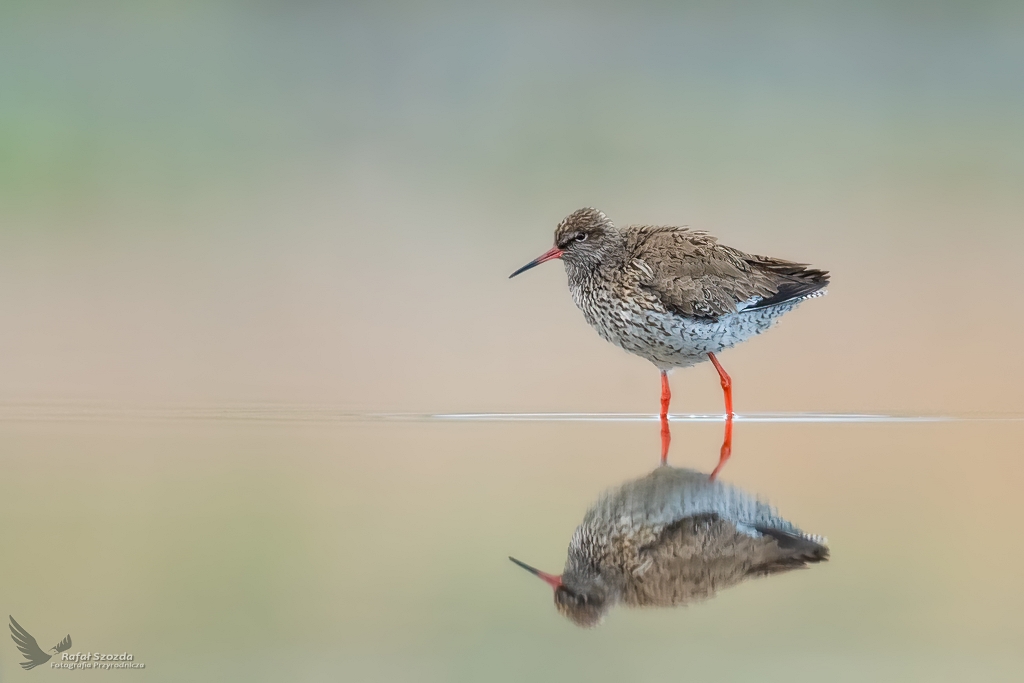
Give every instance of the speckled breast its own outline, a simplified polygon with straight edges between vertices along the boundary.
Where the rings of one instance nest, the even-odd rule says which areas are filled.
[[[641,288],[624,288],[622,293],[596,283],[570,284],[573,299],[589,324],[597,330],[601,337],[625,350],[649,360],[661,369],[690,366],[707,359],[707,353],[717,353],[768,329],[777,318],[794,307],[796,303],[725,315],[715,319],[697,318],[676,314],[666,310],[654,294]]]

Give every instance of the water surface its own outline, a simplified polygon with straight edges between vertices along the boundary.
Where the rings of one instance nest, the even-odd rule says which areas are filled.
[[[522,681],[584,676],[592,680],[654,680],[669,676],[739,680],[981,680],[1009,680],[1023,672],[1020,573],[1024,552],[1017,541],[1024,508],[1017,485],[1024,473],[1020,452],[1024,429],[1015,421],[839,424],[736,423],[732,460],[721,477],[759,495],[806,531],[828,537],[832,560],[812,568],[730,587],[710,601],[679,609],[614,610],[597,630],[580,630],[555,613],[550,590],[508,562],[510,554],[558,572],[571,534],[599,491],[650,471],[658,462],[657,424],[638,422],[373,420],[71,419],[52,418],[0,422],[2,481],[0,493],[3,604],[43,644],[72,633],[76,649],[131,651],[148,668],[119,674],[157,680]],[[709,471],[717,459],[720,424],[674,424],[671,464]],[[0,658],[6,677],[20,676],[12,646]],[[55,672],[39,667],[32,676],[110,676],[103,672]]]

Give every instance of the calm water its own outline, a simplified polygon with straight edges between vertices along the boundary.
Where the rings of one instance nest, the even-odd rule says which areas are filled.
[[[284,10],[262,3],[10,3],[0,13],[0,115],[0,615],[12,615],[45,649],[72,635],[71,652],[131,653],[139,671],[21,671],[14,643],[0,637],[0,680],[473,682],[490,681],[1024,681],[1023,422],[979,416],[1024,416],[1020,256],[1024,251],[1024,4],[989,2],[687,3],[306,3]],[[561,570],[570,536],[600,492],[658,466],[656,410],[659,378],[652,365],[602,342],[574,308],[558,263],[509,281],[508,274],[549,247],[557,221],[580,206],[597,206],[617,223],[687,225],[714,233],[723,244],[831,270],[830,294],[787,315],[775,330],[723,354],[741,414],[724,480],[762,497],[803,530],[829,538],[830,562],[733,586],[707,602],[679,609],[613,610],[600,628],[582,631],[556,613],[549,589],[506,560],[509,554],[553,573]],[[671,464],[710,472],[720,449],[722,392],[710,363],[673,375],[673,411],[697,415],[674,424]]]
[[[1023,424],[1009,420],[893,423],[736,423],[734,455],[721,478],[759,495],[805,531],[829,537],[830,562],[728,588],[710,601],[678,609],[614,609],[596,630],[581,630],[556,613],[549,589],[508,562],[510,553],[549,571],[560,572],[570,535],[599,492],[658,466],[656,422],[619,422],[330,419],[331,410],[252,408],[262,417],[241,419],[239,408],[199,417],[199,410],[156,410],[145,416],[107,411],[7,407],[0,429],[2,444],[2,603],[46,648],[70,632],[74,651],[130,652],[146,669],[118,674],[149,680],[335,680],[384,681],[661,680],[668,676],[720,680],[1009,680],[1024,673],[1020,533]],[[709,471],[716,463],[721,424],[674,423],[671,464]],[[45,664],[30,674],[41,680],[59,676],[108,677],[111,672],[49,670]],[[0,651],[4,679],[21,679],[13,646]]]

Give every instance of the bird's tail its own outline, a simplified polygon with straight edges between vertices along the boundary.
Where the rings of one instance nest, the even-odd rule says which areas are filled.
[[[769,274],[775,282],[777,293],[759,301],[754,305],[743,310],[749,311],[797,301],[822,295],[830,282],[830,275],[828,271],[808,267],[804,264],[765,257],[754,257],[751,264]]]

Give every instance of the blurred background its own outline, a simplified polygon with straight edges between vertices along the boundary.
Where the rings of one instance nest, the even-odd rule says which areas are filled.
[[[740,588],[696,610],[623,615],[599,633],[575,632],[505,554],[557,571],[572,530],[598,491],[656,465],[655,425],[284,424],[64,419],[77,410],[267,405],[349,412],[543,411],[656,412],[659,382],[654,367],[601,341],[571,303],[560,264],[549,264],[510,282],[506,275],[550,247],[556,222],[579,206],[598,206],[615,222],[691,225],[745,251],[812,263],[834,273],[829,297],[806,303],[770,333],[721,356],[735,383],[737,410],[1012,416],[1022,412],[1024,320],[1017,292],[1024,235],[1024,5],[1018,2],[384,3],[100,2],[74,6],[11,0],[0,5],[0,541],[0,606],[46,644],[70,631],[83,648],[134,649],[148,670],[123,674],[157,679],[460,680],[586,675],[658,680],[690,660],[694,676],[784,678],[1001,679],[1022,669],[1016,546],[1022,432],[1013,425],[737,427],[736,456],[726,476],[773,500],[801,526],[841,542],[830,565]],[[673,375],[674,412],[717,412],[722,402],[714,369],[706,365]],[[681,424],[674,432],[677,464],[713,467],[720,427]],[[16,650],[0,643],[0,679],[21,679]],[[816,652],[795,664],[789,650]]]
[[[272,400],[328,402],[354,409],[654,409],[658,379],[646,362],[615,352],[588,330],[568,297],[558,263],[508,283],[508,273],[551,246],[554,225],[578,206],[595,205],[619,223],[691,224],[745,250],[814,263],[835,272],[830,298],[804,307],[779,331],[727,355],[744,409],[1020,410],[1021,324],[1014,296],[1024,203],[1024,10],[1019,3],[634,3],[481,5],[200,3],[103,3],[71,9],[9,2],[0,26],[0,207],[1,394],[6,398],[174,401]],[[710,367],[690,372],[680,405],[718,406]]]

